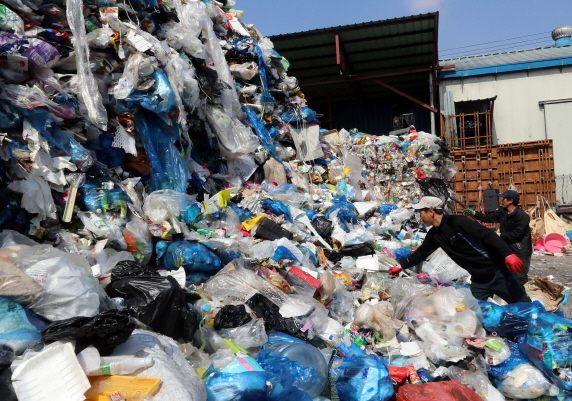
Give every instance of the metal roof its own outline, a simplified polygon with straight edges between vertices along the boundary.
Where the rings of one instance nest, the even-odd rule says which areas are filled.
[[[556,47],[552,46],[532,49],[489,54],[465,57],[445,59],[439,61],[439,65],[455,65],[454,69],[439,72],[442,79],[478,75],[483,75],[504,72],[509,72],[529,69],[542,68],[563,65],[570,65],[572,62],[572,46]]]
[[[429,88],[429,71],[437,62],[438,13],[430,13],[420,15],[327,28],[281,35],[271,37],[276,51],[291,63],[288,75],[297,77],[302,91],[312,106],[327,103],[351,103],[373,98],[396,97],[395,93],[375,83],[372,79],[378,79],[412,96],[423,94],[423,98],[428,98]]]

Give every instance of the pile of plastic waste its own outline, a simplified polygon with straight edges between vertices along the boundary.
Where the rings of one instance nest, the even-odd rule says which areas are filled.
[[[0,400],[79,400],[189,400],[358,400],[494,400],[561,395],[572,388],[571,303],[564,302],[555,313],[548,313],[540,303],[500,305],[475,301],[467,287],[471,277],[439,250],[414,277],[393,279],[386,272],[420,245],[427,230],[411,207],[421,196],[420,180],[452,178],[456,172],[443,142],[431,134],[413,131],[401,136],[374,136],[350,130],[321,130],[316,113],[309,108],[295,78],[287,75],[289,63],[255,27],[244,22],[233,1],[197,1],[5,0],[0,7],[0,359]]]

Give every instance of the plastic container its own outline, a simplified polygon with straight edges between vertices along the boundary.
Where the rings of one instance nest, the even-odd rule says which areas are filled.
[[[318,379],[314,382],[302,383],[295,381],[293,385],[305,391],[313,398],[317,397],[324,389],[327,381],[328,370],[327,363],[318,349],[309,344],[303,343],[277,342],[268,347],[271,351],[283,354],[291,360],[299,363],[305,367],[312,367],[318,375]]]
[[[144,395],[154,396],[159,390],[162,379],[154,378],[148,378],[125,376],[100,376],[96,377],[90,377],[89,380],[91,387],[85,394],[87,401],[109,401],[111,394],[120,392],[123,395],[134,396],[138,396],[142,399]]]
[[[561,253],[563,248],[569,243],[566,237],[560,234],[556,233],[552,233],[547,235],[544,239],[544,247],[548,252],[553,253]]]

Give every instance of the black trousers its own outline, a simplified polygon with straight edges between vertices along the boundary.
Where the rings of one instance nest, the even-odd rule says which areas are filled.
[[[493,279],[486,283],[472,283],[470,287],[472,293],[474,297],[480,300],[486,301],[487,298],[491,297],[495,294],[502,298],[509,304],[519,302],[531,302],[518,276],[504,267],[498,269]]]

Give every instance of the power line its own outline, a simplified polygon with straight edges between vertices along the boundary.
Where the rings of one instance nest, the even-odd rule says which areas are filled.
[[[486,51],[487,49],[491,49],[500,48],[518,45],[521,44],[527,44],[543,42],[549,41],[549,39],[544,38],[542,39],[536,39],[523,41],[508,43],[492,46],[486,46],[481,48],[469,50],[466,50],[470,52],[475,51]],[[445,51],[443,53],[447,54],[456,53],[460,53],[458,52],[449,52]]]
[[[521,36],[512,38],[495,41],[490,42],[486,42],[478,44],[464,46],[460,47],[446,49],[442,50],[445,52],[451,50],[461,49],[470,47],[479,46],[487,44],[509,41],[526,37],[528,37],[548,34],[550,32],[542,32],[540,33],[534,34]]]
[[[519,42],[520,43],[525,43],[521,45],[517,43],[513,43],[500,46],[478,49],[468,50],[467,52],[471,54],[479,53],[480,54],[493,52],[505,49],[514,48],[516,47],[519,48],[530,45],[534,45],[540,47],[539,44],[543,43],[548,46],[554,43],[545,39],[540,40],[533,41]],[[440,56],[450,58],[461,57],[454,54],[460,54],[465,55],[468,53],[449,53],[447,54],[440,54]]]

